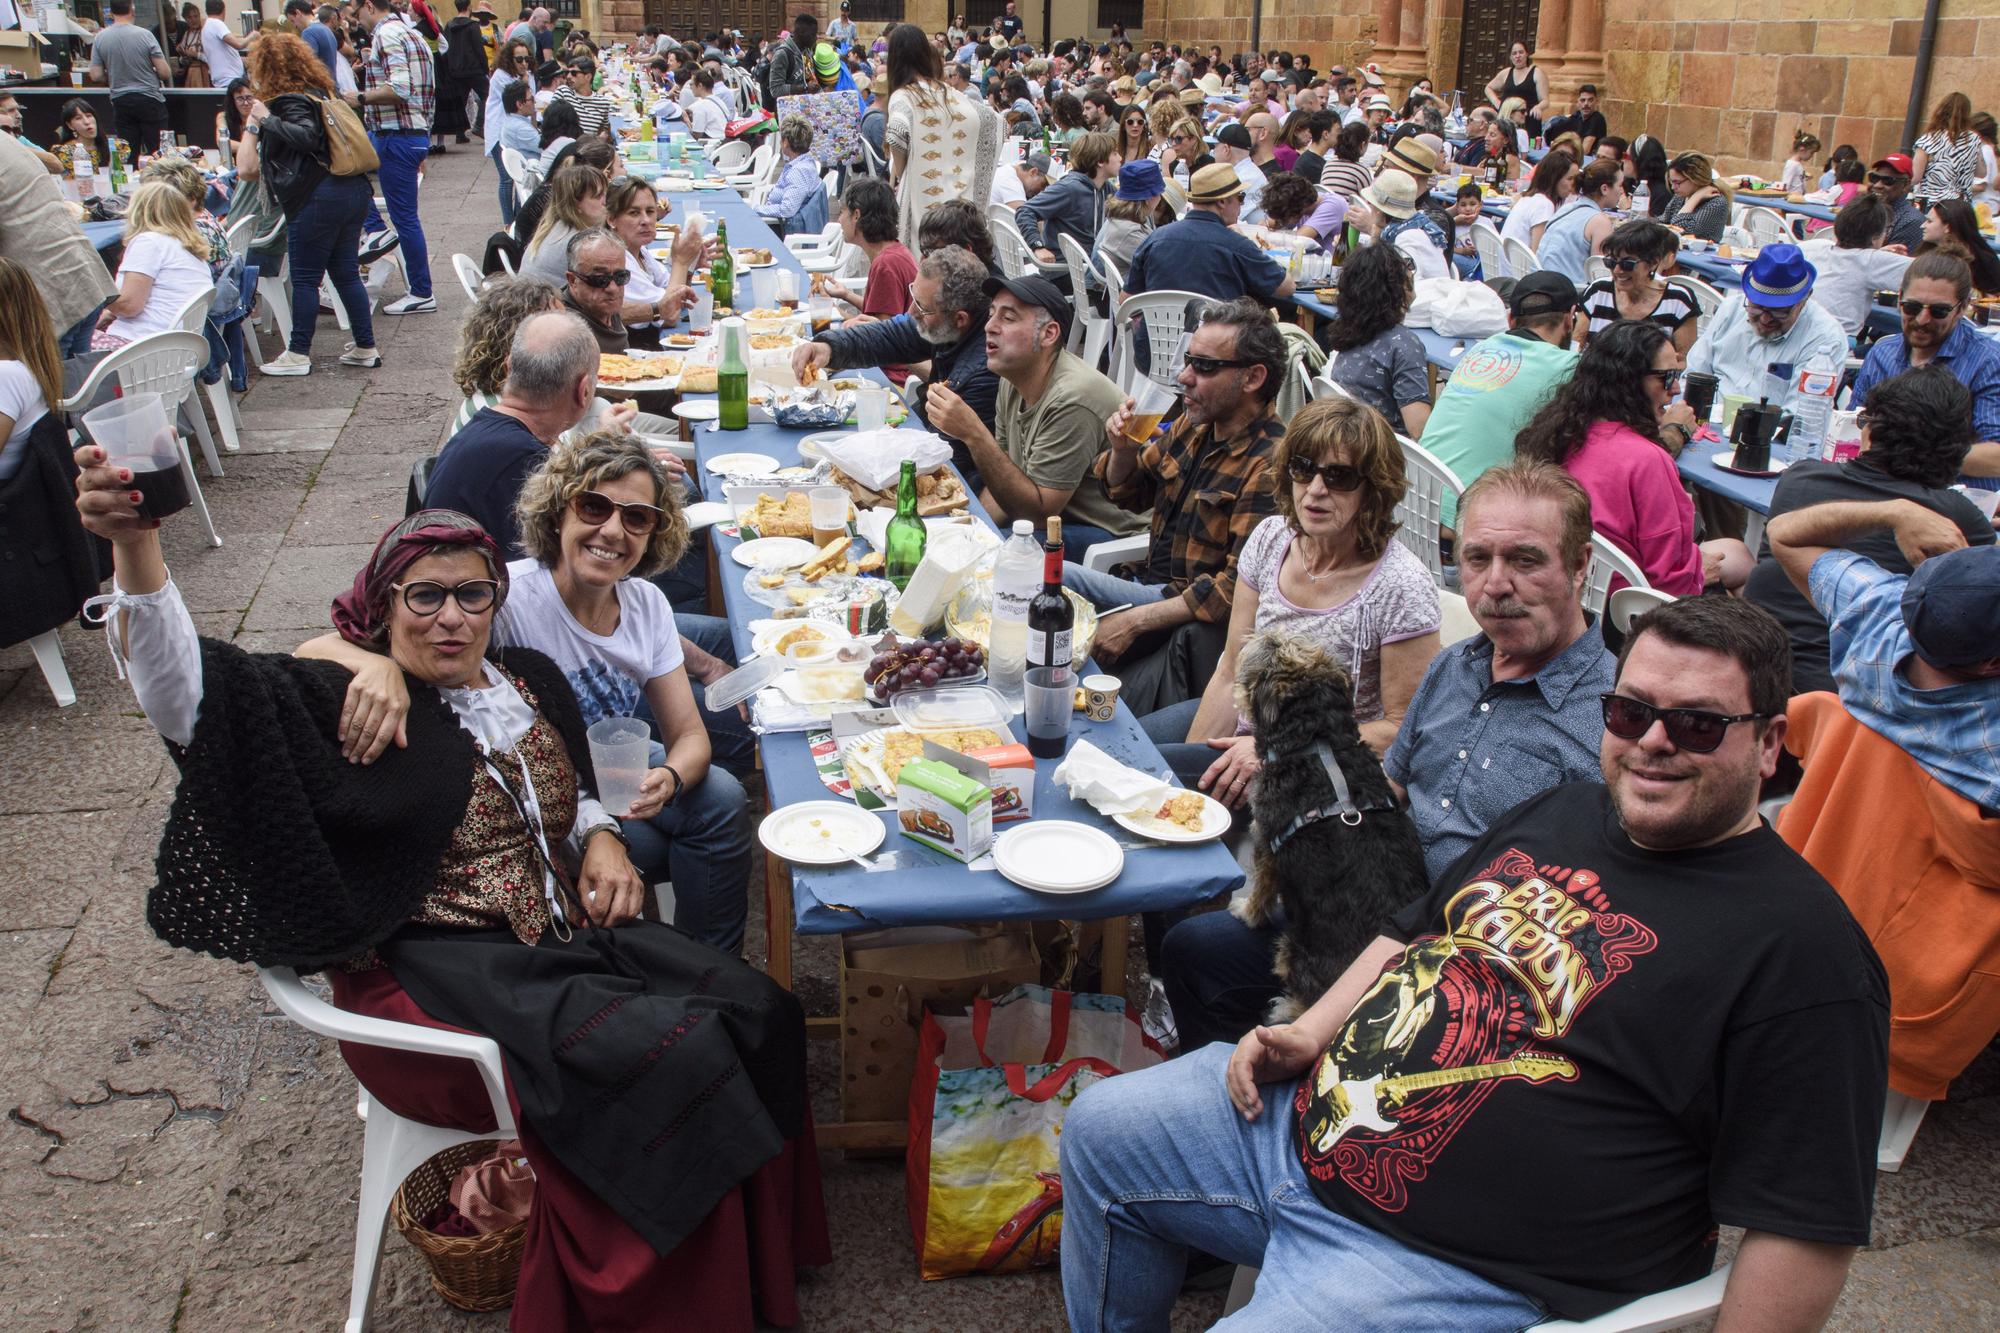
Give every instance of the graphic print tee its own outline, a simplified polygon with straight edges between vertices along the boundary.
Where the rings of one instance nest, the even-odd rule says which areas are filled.
[[[586,726],[607,717],[634,715],[646,682],[683,665],[683,651],[669,602],[658,587],[641,578],[625,578],[616,585],[621,617],[612,635],[599,635],[585,628],[566,607],[549,570],[533,558],[509,562],[510,589],[493,631],[496,646],[528,646],[549,656],[570,682]]]
[[[1869,1237],[1876,1139],[1886,1078],[1887,986],[1876,955],[1832,888],[1765,826],[1708,848],[1662,855],[1627,838],[1602,784],[1558,786],[1505,814],[1388,932],[1406,943],[1293,1094],[1295,1147],[1315,1194],[1340,1213],[1580,1320],[1709,1271],[1718,1222],[1831,1244],[1863,1245]]]

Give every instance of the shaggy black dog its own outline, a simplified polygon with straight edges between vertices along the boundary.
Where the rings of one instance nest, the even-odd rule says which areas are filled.
[[[1267,924],[1281,904],[1285,921],[1274,964],[1286,994],[1273,1004],[1270,1022],[1288,1022],[1319,999],[1367,944],[1381,932],[1388,917],[1428,890],[1428,877],[1417,835],[1353,718],[1350,681],[1345,671],[1316,645],[1300,637],[1269,631],[1253,636],[1241,652],[1236,677],[1237,706],[1252,720],[1262,765],[1250,789],[1250,808],[1255,820],[1249,893],[1231,910],[1253,927]],[[1347,790],[1344,804],[1327,763],[1337,764]]]

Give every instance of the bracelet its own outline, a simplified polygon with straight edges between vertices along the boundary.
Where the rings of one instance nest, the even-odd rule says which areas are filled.
[[[659,766],[663,768],[674,778],[675,787],[672,793],[667,799],[665,804],[671,804],[678,799],[684,788],[684,781],[678,771],[670,765],[663,764]]]

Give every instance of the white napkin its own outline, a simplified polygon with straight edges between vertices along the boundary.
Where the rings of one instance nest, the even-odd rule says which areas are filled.
[[[951,458],[950,446],[932,432],[914,429],[886,428],[882,430],[841,436],[826,445],[826,452],[831,461],[850,477],[875,490],[890,490],[898,481],[901,462],[913,459],[919,472],[928,472]]]
[[[1084,800],[1105,817],[1155,811],[1167,799],[1173,788],[1162,780],[1120,763],[1086,740],[1078,740],[1053,775],[1053,780],[1066,785],[1072,799]]]

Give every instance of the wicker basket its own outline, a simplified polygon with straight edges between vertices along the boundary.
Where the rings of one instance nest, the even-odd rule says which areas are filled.
[[[430,1269],[433,1288],[451,1305],[470,1312],[488,1312],[504,1309],[514,1302],[526,1226],[525,1219],[499,1230],[475,1236],[443,1236],[426,1229],[420,1221],[449,1199],[450,1186],[462,1168],[492,1153],[498,1141],[468,1141],[435,1154],[410,1174],[393,1197],[391,1213],[397,1228],[423,1256]]]

